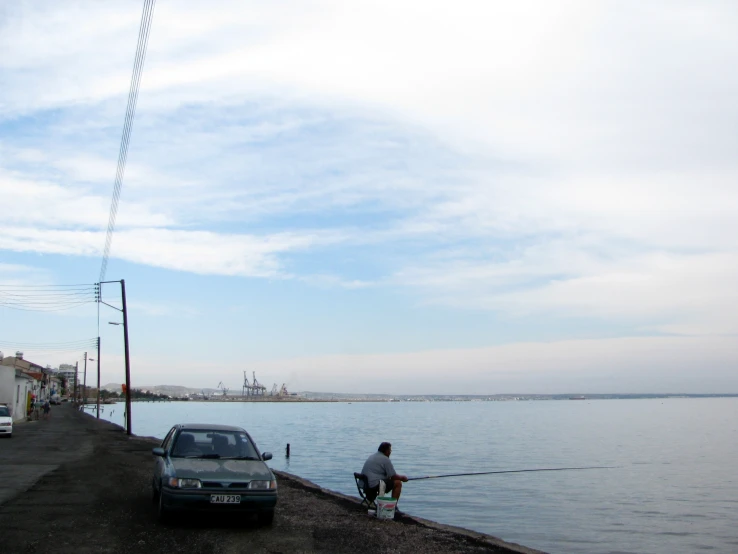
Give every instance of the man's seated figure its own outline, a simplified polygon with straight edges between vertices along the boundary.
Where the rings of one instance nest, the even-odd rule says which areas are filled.
[[[371,502],[376,498],[380,491],[380,483],[384,483],[386,491],[391,491],[392,498],[399,499],[402,491],[402,483],[408,480],[406,476],[397,474],[389,457],[391,453],[391,444],[387,442],[382,442],[379,447],[377,452],[371,455],[366,461],[362,469],[361,473],[365,475],[367,482],[364,492],[368,500]]]

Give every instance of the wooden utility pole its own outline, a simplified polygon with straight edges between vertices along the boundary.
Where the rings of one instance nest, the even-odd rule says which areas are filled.
[[[82,396],[82,402],[83,406],[85,404],[87,399],[86,394],[86,376],[87,356],[87,352],[85,352],[84,355],[84,375],[83,379]]]
[[[77,406],[78,402],[78,361],[76,361],[75,364],[75,372],[74,393],[74,399],[75,407]]]
[[[126,428],[128,436],[132,434],[131,423],[131,395],[130,372],[129,347],[128,333],[127,312],[126,296],[125,289],[125,281],[121,278],[122,306],[125,356],[126,380]]]
[[[132,435],[131,412],[131,397],[130,374],[129,342],[128,337],[128,328],[127,307],[125,287],[125,280],[118,281],[101,281],[98,285],[109,283],[121,283],[122,310],[104,302],[100,298],[98,301],[114,309],[122,312],[123,316],[124,345],[125,361],[125,366],[126,376],[125,374],[126,410],[125,416],[126,424],[126,431],[128,435]],[[116,326],[120,323],[110,322]]]
[[[100,388],[101,384],[100,383],[100,336],[97,339],[97,412],[96,416],[98,420],[100,416],[100,392],[101,394]]]

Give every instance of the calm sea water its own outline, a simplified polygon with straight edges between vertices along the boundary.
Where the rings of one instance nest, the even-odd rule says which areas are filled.
[[[352,472],[361,470],[364,461],[384,439],[393,443],[392,460],[398,472],[411,476],[533,468],[601,465],[620,466],[615,469],[529,473],[424,480],[406,483],[400,505],[404,511],[432,520],[468,528],[551,553],[645,553],[738,552],[738,398],[699,399],[665,399],[501,402],[395,403],[220,403],[209,402],[133,403],[133,430],[136,434],[160,437],[176,422],[207,422],[241,425],[251,433],[261,450],[274,453],[271,466],[303,477],[332,490],[356,496]],[[123,424],[123,405],[105,406],[104,418]],[[286,443],[291,444],[291,458],[284,457]]]

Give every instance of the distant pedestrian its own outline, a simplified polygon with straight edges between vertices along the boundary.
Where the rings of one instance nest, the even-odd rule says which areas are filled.
[[[43,415],[44,419],[49,419],[50,417],[50,405],[48,400],[46,400],[43,405],[42,410],[43,408]]]

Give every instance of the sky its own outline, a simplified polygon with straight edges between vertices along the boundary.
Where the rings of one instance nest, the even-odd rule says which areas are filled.
[[[241,390],[245,370],[269,388],[285,383],[288,390],[398,394],[603,393],[622,392],[738,393],[738,4],[730,1],[511,1],[319,0],[228,1],[158,0],[153,19],[105,280],[126,283],[133,386],[176,385]],[[2,2],[0,8],[0,348],[7,357],[19,349],[38,364],[83,363],[86,347],[52,352],[49,345],[101,338],[101,382],[124,382],[123,337],[120,311],[92,302],[57,312],[21,311],[3,304],[2,288],[58,285],[96,283],[100,270],[143,1],[54,1]],[[120,285],[103,284],[103,301],[120,308]]]

